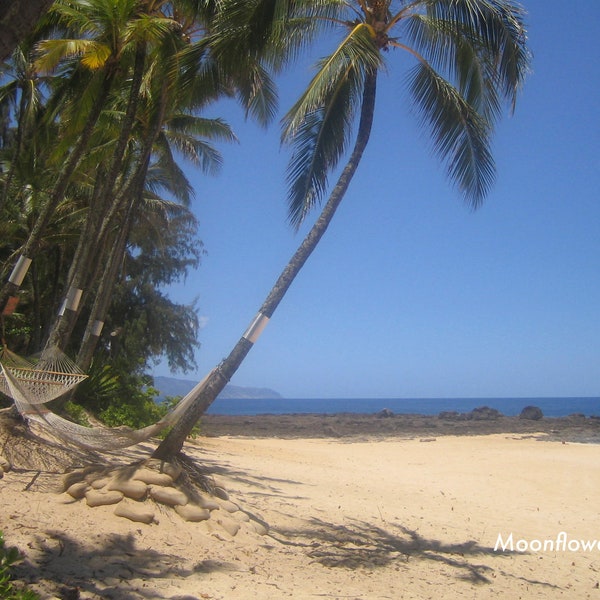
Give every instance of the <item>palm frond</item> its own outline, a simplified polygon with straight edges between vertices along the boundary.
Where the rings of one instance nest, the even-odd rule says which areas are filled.
[[[169,130],[185,133],[192,135],[203,137],[207,139],[224,141],[229,142],[237,142],[238,140],[230,125],[221,118],[210,119],[186,114],[177,114],[169,119],[168,124]]]
[[[491,129],[489,122],[480,115],[461,95],[452,85],[428,65],[421,63],[412,70],[409,79],[410,89],[421,114],[423,122],[431,128],[433,139],[434,150],[447,165],[448,175],[457,185],[472,206],[477,207],[483,200],[495,178],[495,167],[489,144]]]
[[[373,41],[369,28],[364,25],[357,25],[332,55],[321,61],[318,71],[305,92],[284,118],[282,142],[293,146],[293,152],[288,169],[288,215],[291,223],[298,227],[313,207],[319,202],[327,188],[328,175],[336,166],[347,147],[355,121],[356,110],[361,98],[365,75],[381,66],[381,57]]]
[[[514,108],[516,96],[529,70],[531,57],[527,44],[526,30],[524,23],[524,9],[517,3],[510,0],[448,0],[425,0],[427,14],[435,21],[447,24],[447,31],[463,43],[470,43],[486,64],[488,69],[493,69],[496,88]]]
[[[94,40],[80,39],[49,39],[38,42],[37,49],[39,54],[35,64],[36,68],[41,71],[51,72],[59,65],[60,61],[70,57],[81,57],[81,63],[88,68],[94,70],[103,66],[110,55],[110,48],[104,44]]]
[[[276,114],[278,109],[278,99],[276,87],[274,82],[265,68],[257,62],[249,64],[243,76],[236,78],[236,86],[237,96],[240,102],[246,111],[246,114],[256,119],[259,124],[265,127],[270,123]]]

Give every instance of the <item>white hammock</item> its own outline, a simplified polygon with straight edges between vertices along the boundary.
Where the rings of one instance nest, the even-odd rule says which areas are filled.
[[[3,369],[0,375],[0,391],[15,400],[5,374],[10,373],[15,381],[17,381],[22,389],[29,404],[44,404],[61,396],[76,386],[87,377],[76,364],[57,348],[46,350],[36,362],[29,361],[3,348],[0,359]]]
[[[174,424],[204,387],[212,372],[210,373],[179,401],[177,405],[158,422],[145,428],[134,430],[124,427],[113,428],[87,427],[74,423],[55,414],[42,403],[38,402],[32,402],[29,396],[29,379],[19,378],[20,373],[17,369],[17,375],[13,374],[14,368],[0,362],[0,377],[8,391],[7,395],[12,398],[18,411],[26,420],[35,422],[52,434],[63,440],[91,450],[110,450],[128,447],[144,441],[157,434],[165,428]]]

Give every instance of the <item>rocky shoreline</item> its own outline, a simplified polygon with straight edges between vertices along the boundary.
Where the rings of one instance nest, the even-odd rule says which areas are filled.
[[[334,414],[298,414],[242,416],[204,414],[200,423],[200,434],[210,437],[231,436],[288,438],[379,438],[388,437],[425,439],[451,435],[465,436],[469,435],[510,434],[526,435],[543,434],[550,440],[585,443],[600,443],[600,417],[579,415],[564,417],[543,417],[535,420],[503,415],[494,410],[485,407],[466,413],[442,413],[438,415],[396,414],[386,411],[373,414],[340,413]]]

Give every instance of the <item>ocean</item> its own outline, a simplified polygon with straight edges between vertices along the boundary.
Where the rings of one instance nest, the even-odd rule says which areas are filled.
[[[413,414],[436,415],[443,411],[468,412],[478,407],[485,406],[496,409],[506,416],[517,416],[525,406],[531,405],[539,407],[545,416],[556,417],[579,413],[589,416],[600,416],[600,397],[545,397],[543,398],[438,398],[416,399],[407,398],[337,399],[217,399],[207,412],[211,414],[236,415],[281,414],[298,414],[315,413],[319,414],[348,413],[371,414],[386,408],[397,414]]]

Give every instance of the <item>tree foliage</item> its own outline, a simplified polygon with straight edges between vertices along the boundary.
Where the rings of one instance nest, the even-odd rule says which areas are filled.
[[[0,309],[4,309],[12,295],[19,300],[16,310],[7,310],[2,322],[2,339],[17,353],[34,354],[48,345],[58,345],[92,373],[89,384],[83,386],[77,397],[111,422],[144,423],[145,416],[154,415],[145,374],[153,363],[164,358],[173,370],[186,371],[194,367],[199,328],[195,301],[186,306],[172,301],[164,290],[199,266],[203,251],[198,235],[198,224],[189,206],[195,195],[181,165],[185,160],[207,174],[217,173],[222,161],[215,143],[236,141],[226,121],[206,118],[204,109],[224,95],[235,95],[237,87],[251,90],[239,96],[249,103],[256,102],[262,88],[252,91],[247,74],[221,69],[207,42],[216,12],[216,3],[181,0],[156,3],[145,0],[57,0],[32,34],[22,41],[6,64],[0,88]],[[22,285],[8,280],[19,257],[33,260]],[[81,304],[69,304],[72,290],[81,290]],[[131,408],[122,408],[126,398]],[[99,391],[91,392],[94,381]]]

